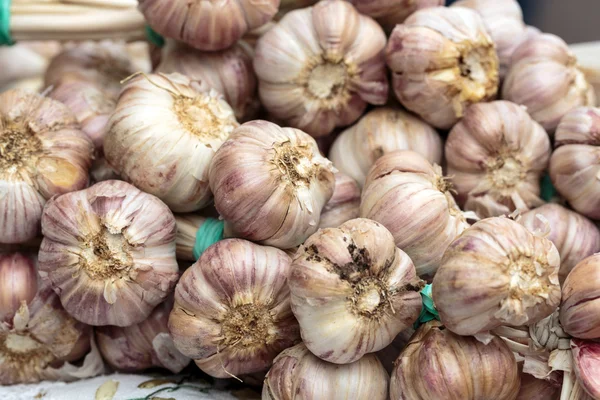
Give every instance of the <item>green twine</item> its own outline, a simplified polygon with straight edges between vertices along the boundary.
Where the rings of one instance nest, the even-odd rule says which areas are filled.
[[[160,35],[154,31],[151,27],[147,25],[145,28],[146,36],[149,42],[153,44],[158,47],[162,48],[165,44],[165,39]]]
[[[425,323],[435,319],[439,321],[440,319],[438,311],[435,308],[434,303],[432,297],[432,284],[427,284],[420,293],[422,298],[422,304],[423,306],[420,314],[417,320],[413,326],[415,330],[421,325]]]
[[[549,202],[556,196],[556,190],[552,183],[550,176],[546,174],[542,177],[541,182],[541,196],[544,201]]]
[[[196,260],[198,260],[202,253],[213,244],[223,239],[224,225],[224,221],[212,218],[207,218],[206,220],[197,231],[195,243],[193,250],[193,255]]]
[[[14,42],[11,37],[10,30],[11,4],[11,0],[0,0],[0,46],[5,45],[14,45]]]

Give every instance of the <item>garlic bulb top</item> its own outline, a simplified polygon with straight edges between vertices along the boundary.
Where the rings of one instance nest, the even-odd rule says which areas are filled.
[[[436,400],[440,399],[457,400],[482,400],[486,399],[503,400],[514,400],[519,392],[520,384],[519,372],[514,355],[501,338],[495,336],[487,346],[471,336],[464,337],[457,335],[446,329],[437,321],[431,321],[419,328],[399,357],[391,377],[390,400]]]
[[[29,304],[36,295],[38,286],[37,279],[37,260],[20,253],[13,253],[11,254],[0,254],[0,323],[6,317],[12,317],[21,305],[22,300]]]
[[[445,151],[448,167],[448,173],[457,192],[458,201],[468,210],[473,210],[482,218],[509,214],[516,209],[524,211],[544,204],[540,197],[540,177],[547,167],[551,151],[551,146],[548,136],[542,127],[532,119],[522,107],[506,101],[495,101],[474,105],[468,108],[464,117],[451,131],[446,142]]]
[[[245,33],[270,21],[277,12],[280,0],[254,1],[250,0],[206,1],[185,2],[169,0],[139,0],[139,9],[153,30],[166,37],[178,40],[200,50],[209,51],[223,50],[235,44]]]
[[[374,221],[359,218],[347,222],[336,228],[321,229],[306,240],[294,257],[289,283],[290,287],[292,309],[300,325],[303,341],[312,353],[324,360],[338,364],[355,362],[365,354],[380,350],[390,344],[396,335],[414,323],[419,316],[422,306],[420,291],[425,284],[416,276],[414,265],[406,253],[396,247],[392,235],[385,227]]]
[[[515,103],[525,105],[529,114],[549,132],[553,133],[562,117],[570,111],[579,106],[594,106],[596,101],[594,90],[577,64],[577,60],[563,40],[553,34],[538,34],[526,40],[514,51],[511,61],[511,65],[503,85],[502,97]]]
[[[84,190],[63,195],[49,201],[42,217],[42,232],[44,236],[39,253],[39,268],[41,277],[50,280],[66,310],[77,319],[88,324],[97,326],[106,325],[127,326],[143,321],[170,292],[178,279],[178,267],[175,257],[175,224],[174,217],[165,204],[153,196],[140,191],[131,185],[121,181],[104,181]]]
[[[437,269],[447,246],[462,232],[469,226],[465,214],[457,207],[451,192],[451,186],[447,178],[443,176],[440,166],[430,164],[424,157],[412,151],[396,151],[379,158],[370,171],[362,194],[360,216],[380,222],[391,232],[398,247],[407,253],[415,264],[418,276],[431,279]]]
[[[333,195],[323,208],[320,219],[319,228],[337,227],[343,223],[359,216],[359,212],[361,192],[355,180],[340,172],[335,173],[335,185]]]
[[[403,23],[408,16],[421,9],[439,6],[444,6],[445,0],[374,0],[349,0],[357,9],[360,13],[376,18],[378,22],[382,25],[387,32],[391,31],[397,24]]]
[[[358,123],[347,129],[337,137],[329,153],[329,158],[339,170],[351,176],[362,186],[369,170],[379,157],[395,150],[412,150],[424,156],[430,163],[441,164],[443,148],[441,139],[437,131],[420,119],[405,111],[388,107],[374,109],[361,118]]]
[[[450,244],[444,255],[441,265],[433,280],[433,298],[443,324],[452,331],[461,335],[472,335],[485,332],[503,325],[516,326],[529,325],[538,321],[551,314],[559,304],[561,295],[558,279],[558,271],[560,263],[559,253],[550,240],[535,235],[518,223],[503,217],[495,217],[482,220],[476,223]]]
[[[367,399],[376,400],[387,400],[389,376],[375,355],[369,354],[350,364],[340,365],[328,363],[316,357],[301,343],[291,348],[284,350],[275,360],[265,379],[262,395],[262,400],[316,400],[320,399],[337,400]]]
[[[292,313],[287,282],[291,260],[283,251],[270,247],[262,246],[240,239],[225,239],[208,248],[194,265],[185,271],[175,289],[175,303],[169,319],[169,330],[176,346],[183,354],[194,359],[199,368],[211,376],[222,378],[262,371],[270,367],[275,356],[284,349],[292,346],[300,340],[298,325]]]
[[[93,154],[93,145],[86,135],[82,132],[75,118],[66,106],[59,102],[33,93],[20,90],[11,90],[0,94],[0,194],[0,210],[0,243],[21,243],[33,238],[39,231],[39,224],[45,201],[53,196],[83,188],[88,184],[88,172]]]
[[[242,124],[217,151],[210,168],[209,181],[215,197],[215,205],[221,216],[230,224],[235,236],[284,249],[297,246],[318,229],[321,211],[332,195],[334,187],[334,170],[330,161],[321,156],[314,139],[298,129],[280,127],[267,121],[258,120]]]
[[[406,108],[416,113],[433,126],[444,129],[450,129],[464,114],[465,110],[469,105],[490,100],[496,96],[499,81],[498,62],[494,44],[481,17],[475,11],[461,7],[452,8],[435,7],[414,12],[403,24],[397,26],[392,33],[386,50],[387,64],[393,72],[393,85],[396,96]]]
[[[209,204],[212,198],[208,180],[208,171],[213,155],[238,124],[231,108],[215,90],[207,91],[201,83],[180,74],[166,74],[140,75],[132,79],[124,86],[115,111],[110,120],[104,146],[105,157],[113,168],[126,180],[131,182],[139,188],[160,198],[174,211],[181,212],[197,210]]]
[[[324,0],[312,7],[293,11],[287,14],[258,40],[253,66],[259,78],[259,91],[262,104],[275,117],[292,126],[303,130],[316,137],[326,135],[338,127],[350,125],[360,117],[368,104],[385,104],[388,93],[388,84],[383,52],[387,38],[380,26],[372,19],[358,13],[350,3],[340,0]]]

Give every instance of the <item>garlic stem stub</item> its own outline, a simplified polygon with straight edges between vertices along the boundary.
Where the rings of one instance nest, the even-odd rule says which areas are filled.
[[[323,208],[320,219],[319,229],[333,227],[337,227],[343,223],[352,219],[359,217],[359,212],[361,192],[359,187],[355,180],[338,171],[335,175],[335,183],[333,195]]]
[[[468,108],[463,119],[452,128],[445,145],[448,173],[456,190],[458,203],[468,210],[474,211],[483,218],[510,214],[514,210],[525,211],[545,204],[540,197],[540,179],[548,164],[551,152],[551,145],[548,136],[542,127],[529,116],[524,108],[513,103],[505,101],[493,101],[495,102],[477,104]]]
[[[235,130],[228,139],[217,151],[210,166],[209,179],[216,209],[231,227],[232,235],[282,249],[287,249],[297,246],[318,229],[322,209],[332,196],[335,184],[334,171],[330,161],[320,155],[315,139],[297,129],[280,127],[268,121],[256,120],[244,124]]]
[[[395,151],[379,158],[369,172],[362,195],[360,213],[361,217],[371,219],[382,224],[392,233],[397,247],[405,251],[414,263],[418,275],[426,280],[433,277],[449,244],[469,226],[467,219],[470,215],[461,211],[456,204],[451,192],[452,188],[448,178],[444,177],[440,166],[430,164],[423,156],[411,151]]]
[[[40,220],[44,204],[53,196],[84,188],[88,183],[88,172],[93,156],[93,144],[81,130],[79,125],[69,109],[59,102],[31,92],[15,89],[0,94],[0,193],[0,209],[3,210],[0,216],[0,243],[23,243],[33,238],[38,234]]]
[[[573,353],[573,362],[574,368],[578,381],[585,391],[594,399],[600,399],[600,342],[577,339],[571,339],[571,349]]]
[[[408,255],[395,246],[393,237],[384,226],[374,221],[359,218],[347,222],[336,228],[321,229],[306,240],[294,257],[289,281],[292,309],[300,325],[303,341],[311,352],[323,360],[338,364],[347,364],[359,360],[363,355],[381,350],[392,342],[396,335],[413,324],[419,316],[422,306],[420,292],[425,283],[417,277],[414,266]]]
[[[146,192],[157,196],[176,212],[195,211],[210,204],[212,199],[208,179],[208,171],[213,155],[238,125],[231,108],[215,90],[206,90],[202,83],[180,74],[139,74],[130,79],[123,88],[114,113],[111,118],[104,144],[105,158],[121,177]]]
[[[21,253],[13,253],[9,254],[0,254],[0,323],[6,316],[11,318],[20,307],[22,302],[31,303],[37,292],[38,287],[37,278],[37,258],[30,257]]]
[[[175,241],[176,227],[174,218],[168,207],[157,198],[121,181],[103,181],[87,189],[53,198],[46,206],[42,218],[42,232],[44,236],[39,253],[39,267],[41,278],[50,280],[65,309],[78,320],[94,326],[112,325],[127,326],[141,322],[148,317],[156,305],[162,302],[172,290],[178,278],[178,267],[175,256]]]
[[[350,3],[340,0],[319,1],[315,6],[289,12],[272,28],[259,39],[255,50],[254,67],[259,80],[259,91],[261,102],[268,112],[285,124],[302,130],[315,137],[324,136],[332,132],[335,128],[350,125],[361,116],[368,104],[381,105],[386,103],[388,95],[388,83],[383,52],[387,38],[380,26],[372,19],[359,13]]]
[[[552,313],[560,303],[561,296],[558,275],[560,257],[557,249],[550,240],[533,234],[521,224],[505,217],[494,217],[477,222],[451,243],[445,253],[440,266],[433,280],[433,298],[442,322],[449,330],[460,335],[473,335],[486,332],[503,325],[513,326],[530,325],[541,320]]]
[[[329,153],[329,158],[339,170],[355,179],[362,188],[368,172],[378,158],[390,152],[397,150],[412,150],[422,155],[431,163],[441,164],[443,152],[442,140],[436,130],[417,117],[403,110],[389,107],[381,107],[373,110],[364,115],[356,124],[342,132],[336,139]]]
[[[291,311],[288,283],[291,260],[283,251],[270,247],[258,245],[241,239],[225,239],[208,248],[194,265],[185,271],[175,289],[175,304],[169,318],[169,330],[179,351],[194,360],[200,369],[213,377],[224,378],[267,370],[278,353],[300,341],[298,324]]]
[[[417,11],[394,29],[390,37],[386,50],[387,64],[393,74],[393,85],[396,96],[405,108],[413,112],[435,127],[442,129],[450,129],[464,114],[469,105],[494,99],[498,91],[499,77],[498,60],[494,43],[488,33],[481,17],[475,11],[461,7],[450,8],[444,7],[434,7]]]
[[[300,344],[285,350],[277,356],[272,367],[267,374],[262,391],[262,400],[286,400],[297,399],[316,400],[320,399],[337,400],[367,399],[376,400],[388,400],[388,387],[389,377],[381,363],[374,354],[368,354],[353,363],[341,365],[329,363],[320,359],[311,353],[304,344]]]

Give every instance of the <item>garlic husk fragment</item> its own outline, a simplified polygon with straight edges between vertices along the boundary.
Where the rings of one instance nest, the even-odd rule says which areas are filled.
[[[350,125],[361,116],[368,104],[384,105],[388,95],[388,84],[383,51],[386,41],[385,33],[374,20],[358,13],[350,3],[340,0],[319,1],[315,6],[290,12],[258,40],[253,66],[259,79],[259,91],[261,102],[268,112],[287,125],[301,129],[315,137],[327,135],[337,127]]]
[[[359,360],[364,354],[375,352],[389,345],[397,334],[412,325],[419,316],[422,306],[420,291],[425,284],[417,277],[413,263],[405,253],[395,246],[392,234],[382,225],[373,221],[359,218],[347,222],[336,228],[321,229],[306,240],[294,257],[289,283],[290,287],[292,309],[299,322],[303,341],[311,352],[323,360],[338,364],[346,364]]]
[[[0,323],[6,317],[12,317],[19,308],[22,302],[31,303],[37,292],[37,260],[24,254],[18,253],[0,254]]]
[[[406,108],[422,117],[426,121],[437,128],[449,129],[463,116],[466,108],[471,104],[492,100],[496,95],[499,83],[498,60],[493,41],[487,32],[483,20],[475,11],[461,7],[452,8],[436,7],[418,11],[411,15],[403,24],[396,26],[392,33],[386,49],[387,63],[393,74],[393,85],[396,96]]]
[[[234,236],[285,249],[297,246],[318,229],[322,209],[332,196],[334,188],[334,170],[330,161],[320,155],[316,142],[307,134],[297,129],[280,127],[270,122],[259,120],[246,123],[237,129],[217,152],[210,166],[209,181],[218,213],[229,223]]]
[[[42,278],[49,279],[57,292],[64,307],[75,318],[90,325],[101,326],[106,325],[127,326],[144,321],[152,311],[172,290],[178,278],[178,267],[175,257],[175,239],[176,229],[174,217],[165,204],[155,197],[140,191],[131,185],[121,181],[103,181],[85,190],[62,195],[49,201],[42,216],[42,232],[44,236],[39,253],[39,268]]]
[[[560,392],[560,387],[547,380],[535,378],[534,376],[526,373],[521,373],[521,381],[520,390],[516,400],[558,400]]]
[[[41,215],[46,200],[53,196],[83,188],[88,184],[88,169],[91,164],[93,153],[93,145],[86,135],[81,131],[78,123],[67,107],[60,102],[29,92],[15,89],[0,94],[0,194],[0,210],[0,243],[20,243],[30,240],[38,234]]]
[[[572,270],[567,277],[562,288],[562,302],[560,312],[560,320],[565,331],[574,337],[582,339],[600,339],[600,254],[595,254],[578,263]]]
[[[295,399],[316,400],[320,399],[341,400],[361,399],[384,400],[388,399],[388,388],[389,376],[375,355],[369,354],[352,363],[343,365],[333,364],[324,361],[313,355],[303,343],[283,351],[276,359],[273,366],[269,371],[265,379],[262,395],[262,400],[288,400]]]
[[[594,223],[581,215],[558,204],[546,204],[521,215],[519,222],[533,232],[547,233],[546,238],[552,241],[557,248],[561,258],[561,266],[559,272],[559,279],[562,284],[569,273],[578,262],[589,256],[600,251],[600,231]]]
[[[529,325],[541,320],[553,312],[559,304],[561,295],[558,277],[560,262],[559,254],[553,243],[547,239],[532,234],[528,229],[516,222],[504,217],[495,217],[478,221],[450,244],[433,281],[433,298],[443,324],[452,331],[461,335],[472,335],[485,332],[503,325],[514,326]]]
[[[185,271],[175,289],[175,304],[169,318],[169,330],[179,351],[194,360],[200,369],[214,377],[223,378],[263,371],[269,368],[278,353],[300,341],[299,328],[290,307],[289,289],[287,285],[291,260],[283,251],[270,247],[262,246],[240,239],[225,239],[208,248],[194,265]]]
[[[340,172],[335,173],[335,185],[333,195],[323,208],[320,219],[319,228],[337,227],[343,223],[352,219],[359,217],[359,212],[361,192],[359,187],[355,180]]]
[[[511,65],[503,85],[502,94],[503,99],[526,106],[528,113],[550,133],[554,132],[562,117],[570,111],[579,106],[594,106],[596,100],[593,88],[577,64],[577,60],[563,40],[553,34],[539,34],[532,37],[520,44],[513,54],[511,60]]]
[[[445,154],[447,161],[449,175],[456,191],[458,201],[465,209],[474,211],[483,218],[510,214],[514,210],[525,211],[543,204],[540,194],[540,179],[548,164],[551,152],[550,140],[542,127],[532,119],[522,107],[506,101],[493,101],[495,102],[477,104],[468,108],[463,119],[452,128],[445,145]]]
[[[439,6],[444,6],[445,0],[377,0],[373,1],[367,0],[350,0],[360,13],[370,16],[376,19],[388,34],[398,24],[402,23],[413,13],[421,9]]]
[[[377,160],[368,175],[362,194],[360,216],[380,222],[392,233],[397,247],[406,252],[414,262],[418,275],[424,278],[431,278],[437,269],[448,245],[470,225],[466,219],[469,215],[462,212],[455,203],[448,178],[444,177],[439,166],[430,164],[423,156],[411,151],[397,151],[385,155]]]
[[[519,392],[520,382],[518,367],[514,356],[506,344],[500,338],[494,337],[487,346],[472,337],[457,335],[446,329],[437,321],[431,321],[419,328],[397,360],[395,369],[391,376],[390,400],[436,400],[440,399],[467,400],[493,399],[498,400],[514,400]]]
[[[339,170],[355,179],[363,187],[368,171],[378,158],[390,152],[397,150],[412,150],[424,156],[429,162],[438,164],[442,162],[443,145],[439,134],[430,126],[419,118],[405,111],[388,107],[382,107],[372,110],[360,119],[358,123],[347,129],[337,137],[329,153],[329,158]]]
[[[212,198],[208,180],[208,171],[213,155],[238,125],[232,109],[218,92],[209,90],[201,83],[180,74],[140,74],[128,81],[119,97],[116,109],[110,120],[104,146],[105,158],[120,176],[144,191],[160,198],[175,212],[187,212],[197,210],[209,204]]]
[[[588,394],[594,399],[600,399],[600,342],[577,339],[571,339],[571,349],[573,353],[573,362],[574,368],[578,381]]]

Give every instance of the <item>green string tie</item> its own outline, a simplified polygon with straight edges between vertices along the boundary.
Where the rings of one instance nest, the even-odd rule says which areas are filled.
[[[11,0],[0,0],[0,46],[9,45],[15,44],[11,37],[10,30],[11,4]]]
[[[549,202],[556,196],[556,190],[552,183],[550,176],[546,174],[542,177],[541,182],[541,196],[544,201]]]
[[[432,297],[432,284],[427,284],[420,293],[422,298],[422,304],[423,306],[420,314],[417,320],[413,326],[415,330],[421,325],[425,323],[435,319],[439,321],[440,319],[438,311],[435,308],[434,303]]]
[[[205,222],[201,225],[196,234],[196,238],[193,250],[193,255],[196,260],[198,260],[203,252],[209,247],[215,243],[223,239],[224,227],[224,221],[212,218],[207,218]]]
[[[145,30],[148,41],[158,47],[162,48],[165,44],[165,39],[160,35],[153,30],[150,26],[146,25]]]

